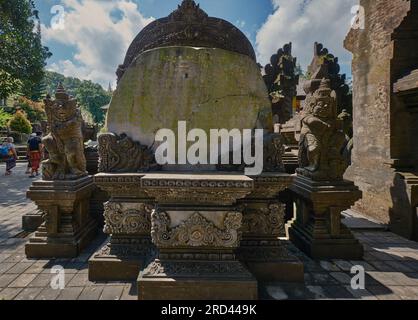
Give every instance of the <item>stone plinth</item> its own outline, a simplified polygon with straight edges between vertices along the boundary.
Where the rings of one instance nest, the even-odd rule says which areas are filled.
[[[93,178],[96,185],[110,196],[110,200],[104,204],[104,232],[109,235],[109,240],[89,259],[89,279],[92,281],[113,281],[136,280],[140,271],[153,256],[154,248],[150,238],[151,224],[150,217],[153,206],[150,198],[145,194],[140,185],[140,181],[143,176],[142,174],[110,174],[100,173]]]
[[[36,210],[37,211],[26,214],[22,216],[22,229],[25,231],[29,232],[33,232],[37,230],[42,224],[44,221],[44,215],[42,211]]]
[[[288,231],[290,239],[293,243],[308,255],[315,259],[321,259],[336,258],[355,260],[361,259],[363,255],[363,248],[359,241],[355,239],[351,232],[341,221],[341,212],[351,207],[361,196],[361,192],[352,182],[344,181],[327,182],[323,181],[319,182],[315,182],[308,178],[301,176],[297,176],[290,188],[293,192],[296,206],[296,217],[288,226]]]
[[[25,250],[28,258],[69,258],[76,257],[80,252],[92,239],[95,235],[97,230],[97,223],[91,216],[89,210],[89,200],[94,187],[92,177],[84,177],[77,180],[69,181],[35,181],[27,193],[28,197],[36,203],[38,207],[44,214],[45,221],[37,230],[34,235],[26,245]]]
[[[141,185],[150,197],[155,198],[156,206],[151,216],[151,239],[158,249],[158,255],[138,277],[139,300],[166,299],[257,299],[257,283],[255,279],[242,263],[236,259],[235,254],[241,240],[242,210],[235,202],[245,197],[255,188],[253,180],[245,176],[234,174],[219,175],[209,174],[150,174],[141,179]]]
[[[278,239],[285,236],[285,205],[281,203],[277,200],[279,193],[285,189],[292,183],[293,177],[290,175],[282,173],[264,173],[260,176],[254,177],[255,190],[240,203],[244,205],[243,218],[243,235],[238,253],[239,258],[248,268],[253,275],[260,281],[284,281],[288,282],[299,281],[303,281],[304,277],[303,266],[302,262],[296,257],[291,255],[286,248],[287,241]]]

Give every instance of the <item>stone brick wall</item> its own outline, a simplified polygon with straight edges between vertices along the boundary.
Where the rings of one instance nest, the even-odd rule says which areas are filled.
[[[404,158],[405,150],[398,144],[402,144],[402,132],[395,133],[395,127],[402,123],[402,119],[396,119],[400,114],[396,111],[401,108],[392,93],[393,83],[399,78],[398,74],[403,67],[402,63],[398,64],[394,59],[396,46],[392,38],[395,29],[399,27],[410,9],[410,0],[360,0],[360,4],[365,10],[365,30],[350,30],[344,44],[346,49],[353,53],[353,97],[354,145],[352,165],[347,172],[347,177],[355,182],[363,192],[363,198],[355,205],[355,209],[385,223],[391,222],[393,199],[391,192],[394,182],[397,163],[395,159]]]

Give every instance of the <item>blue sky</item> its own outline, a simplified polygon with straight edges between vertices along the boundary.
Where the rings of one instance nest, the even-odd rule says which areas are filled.
[[[47,68],[64,74],[98,82],[105,86],[110,82],[115,83],[115,71],[118,64],[122,63],[127,48],[134,37],[147,24],[153,20],[166,16],[176,8],[181,0],[35,0],[36,5],[40,13],[44,44],[50,48],[53,56],[48,62]],[[199,0],[201,7],[211,16],[219,17],[229,21],[241,29],[251,41],[256,51],[259,62],[265,64],[275,51],[289,41],[293,42],[293,54],[298,57],[300,63],[305,70],[313,55],[313,45],[315,41],[321,42],[340,58],[343,72],[350,74],[350,55],[342,46],[344,38],[349,29],[352,16],[351,8],[358,0]],[[53,28],[54,20],[58,21],[57,12],[50,13],[54,5],[61,5],[65,11],[63,29]]]

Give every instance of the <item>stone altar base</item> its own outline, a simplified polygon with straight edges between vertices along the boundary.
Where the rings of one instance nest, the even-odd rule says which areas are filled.
[[[300,249],[314,259],[343,259],[358,260],[362,259],[363,253],[363,248],[357,239],[355,239],[351,232],[341,221],[341,212],[351,207],[361,196],[361,191],[351,182],[346,181],[336,182],[316,182],[302,176],[297,176],[293,184],[290,188],[294,193],[296,208],[296,216],[294,220],[287,225],[290,240]]]
[[[164,260],[156,259],[139,275],[138,282],[138,296],[139,300],[246,300],[256,300],[258,296],[257,281],[241,263],[237,261],[204,261]]]
[[[94,187],[92,177],[86,177],[71,181],[35,181],[27,193],[27,196],[37,204],[39,209],[45,213],[45,221],[37,230],[34,235],[25,246],[25,251],[28,258],[72,258],[78,256],[82,249],[89,244],[96,234],[97,228],[97,223],[91,216],[89,210],[89,200]]]
[[[253,180],[243,175],[189,174],[148,174],[141,180],[141,184],[146,192],[157,202],[151,216],[151,238],[158,250],[158,255],[138,277],[138,285],[139,299],[144,300],[175,299],[229,299],[257,299],[257,280],[234,255],[240,243],[242,222],[242,209],[235,205],[236,201],[243,198],[251,192],[254,187]]]
[[[293,182],[293,177],[288,174],[280,173],[263,173],[261,176],[253,177],[255,184],[255,188],[253,192],[244,199],[238,202],[244,206],[243,217],[243,236],[237,252],[240,261],[244,263],[249,270],[258,280],[267,282],[271,281],[304,282],[304,272],[303,263],[296,257],[289,253],[287,246],[288,240],[279,240],[279,237],[285,237],[285,205],[281,203],[277,200],[279,193],[287,188]]]
[[[97,187],[106,192],[110,196],[110,200],[104,204],[104,232],[109,235],[109,239],[105,243],[89,260],[89,281],[135,281],[140,271],[143,270],[155,255],[155,246],[152,244],[150,235],[151,227],[151,213],[153,206],[150,199],[141,188],[140,181],[144,174],[110,174],[101,173],[94,176],[94,181]]]
[[[144,239],[138,239],[137,244],[136,241],[131,239],[119,244],[115,241],[108,240],[89,260],[89,281],[132,281],[137,279],[139,272],[145,268],[150,261],[153,254],[153,245],[150,240]]]

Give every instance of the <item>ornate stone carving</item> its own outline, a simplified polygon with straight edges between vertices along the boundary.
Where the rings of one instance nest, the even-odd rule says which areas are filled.
[[[152,223],[151,236],[154,244],[158,247],[215,247],[234,248],[238,246],[240,237],[240,230],[242,219],[242,214],[238,212],[230,212],[225,216],[224,223],[224,229],[220,229],[204,217],[198,212],[193,213],[188,219],[182,222],[179,226],[172,228],[169,215],[165,212],[157,210],[153,210],[151,219]]]
[[[161,261],[157,259],[150,264],[144,272],[144,277],[165,277],[174,275],[177,277],[191,277],[195,276],[206,277],[217,277],[221,275],[231,278],[235,276],[243,277],[251,275],[247,269],[240,263],[236,262],[207,262],[209,261],[202,262],[180,261]]]
[[[221,19],[210,17],[193,1],[189,0],[185,0],[174,12],[167,17],[156,20],[145,27],[136,37],[131,44],[127,52],[123,65],[119,66],[117,71],[118,81],[122,78],[123,74],[138,55],[145,51],[160,47],[177,46],[188,46],[197,47],[218,48],[246,55],[255,60],[255,52],[250,42],[244,34],[237,28],[227,21]]]
[[[43,161],[43,180],[73,180],[78,179],[87,175],[83,141],[82,126],[83,121],[76,100],[66,93],[64,88],[61,83],[57,88],[54,100],[48,95],[44,101],[48,121],[49,133],[42,141],[48,151],[49,159]]]
[[[104,211],[105,223],[104,232],[108,234],[147,234],[151,229],[151,224],[150,217],[152,209],[152,206],[143,203],[139,203],[132,206],[125,207],[124,203],[120,203],[109,201],[104,204],[105,212]]]
[[[120,136],[110,133],[100,134],[98,138],[99,146],[99,171],[109,173],[135,172],[148,171],[151,169],[158,169],[153,152],[146,146],[141,145],[139,142],[135,142],[124,134]]]
[[[331,90],[329,80],[323,79],[318,89],[311,95],[307,99],[302,120],[302,124],[301,137],[299,147],[299,163],[300,167],[296,172],[314,180],[342,180],[347,164],[342,154],[345,141],[345,135],[342,131],[337,116],[335,92]]]
[[[283,163],[283,158],[285,151],[283,137],[278,133],[273,133],[265,136],[263,148],[264,148],[263,155],[264,159],[263,164],[263,172],[286,172]]]
[[[275,236],[282,236],[285,232],[285,223],[284,219],[285,213],[285,205],[278,203],[272,203],[267,205],[260,208],[248,208],[248,207],[244,210],[242,230],[245,236],[252,235]]]

